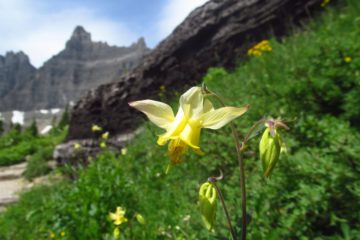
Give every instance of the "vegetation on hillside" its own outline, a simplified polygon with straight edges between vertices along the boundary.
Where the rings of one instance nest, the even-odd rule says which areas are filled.
[[[306,31],[296,32],[290,37],[279,41],[272,39],[268,42],[272,50],[249,57],[248,61],[241,63],[232,73],[218,68],[210,69],[204,79],[209,88],[223,96],[229,106],[251,105],[251,109],[240,119],[236,121],[238,131],[243,134],[253,122],[265,116],[283,117],[291,129],[283,137],[288,149],[288,154],[280,159],[270,178],[264,178],[257,151],[260,135],[251,142],[245,161],[247,179],[248,209],[251,221],[248,226],[248,239],[345,239],[359,239],[360,233],[360,46],[360,1],[348,0],[345,5],[336,9],[326,8],[326,12],[307,27]],[[209,232],[203,227],[197,203],[199,186],[211,175],[218,175],[219,169],[223,170],[225,178],[219,184],[223,191],[234,223],[239,231],[241,211],[235,146],[232,142],[230,128],[215,132],[210,130],[202,132],[201,146],[206,155],[202,157],[189,152],[184,163],[171,169],[169,173],[164,174],[168,163],[167,149],[156,145],[156,135],[162,132],[145,122],[145,131],[129,144],[126,151],[115,153],[105,151],[85,169],[79,170],[79,177],[74,181],[65,181],[50,187],[38,187],[24,194],[19,202],[0,215],[0,239],[112,239],[116,228],[120,230],[119,239],[228,239],[229,235],[224,215],[219,205],[215,228],[216,232]],[[116,226],[108,213],[116,211],[117,207],[124,209],[127,220]],[[144,221],[139,221],[139,213]]]

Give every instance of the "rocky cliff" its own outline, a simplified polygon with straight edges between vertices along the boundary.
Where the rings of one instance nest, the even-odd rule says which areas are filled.
[[[138,42],[128,47],[122,47],[110,46],[106,43],[92,41],[90,33],[86,32],[83,27],[78,26],[74,31],[64,50],[50,59],[39,69],[35,69],[30,63],[26,55],[22,53],[15,54],[9,53],[4,57],[0,57],[0,111],[19,110],[25,111],[39,109],[61,108],[70,102],[76,101],[90,89],[106,83],[112,82],[123,74],[129,71],[139,64],[143,58],[149,51],[143,38],[139,38]]]
[[[27,55],[22,52],[15,53],[13,52],[7,52],[5,56],[0,56],[0,99],[3,99],[8,93],[17,88],[18,88],[25,83],[30,81],[35,77],[36,67],[32,66]]]
[[[129,108],[127,103],[133,100],[150,98],[156,99],[160,85],[165,85],[167,89],[175,88],[179,90],[187,84],[193,84],[199,81],[209,67],[216,66],[232,67],[235,62],[245,57],[247,49],[257,42],[272,36],[279,37],[287,33],[302,20],[308,17],[315,10],[320,9],[321,0],[210,0],[202,6],[196,9],[164,40],[147,56],[141,65],[115,83],[103,85],[90,92],[76,104],[72,113],[68,140],[74,139],[91,138],[90,125],[95,123],[101,126],[112,134],[125,133],[131,131],[137,127],[140,114]]]

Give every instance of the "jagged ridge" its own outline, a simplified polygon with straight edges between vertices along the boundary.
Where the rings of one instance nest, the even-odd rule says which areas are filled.
[[[83,27],[79,26],[75,28],[70,40],[67,41],[65,49],[44,63],[42,67],[38,69],[31,65],[28,56],[22,52],[17,53],[9,52],[4,57],[0,55],[0,111],[21,110],[26,111],[40,109],[61,108],[70,102],[76,101],[90,89],[96,87],[101,84],[109,83],[138,65],[149,51],[143,38],[140,39],[129,47],[124,47],[110,46],[106,43],[102,42],[93,42],[91,39],[91,34],[85,31]]]

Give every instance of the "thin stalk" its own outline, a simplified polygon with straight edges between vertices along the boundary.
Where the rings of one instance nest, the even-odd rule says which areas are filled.
[[[241,192],[242,208],[242,223],[241,230],[242,228],[241,234],[241,238],[242,240],[246,240],[246,229],[247,225],[246,218],[246,186],[245,179],[244,166],[244,162],[242,156],[242,145],[240,142],[239,137],[234,124],[230,123],[231,128],[232,130],[232,134],[236,145],[237,157],[239,166],[240,176],[240,188]],[[219,101],[221,105],[225,107],[226,106],[222,99],[217,95],[211,91],[207,90],[213,96]]]
[[[224,210],[228,225],[229,229],[230,232],[233,240],[236,240],[236,232],[235,232],[231,222],[230,216],[227,209],[223,195],[220,189],[217,185],[215,180],[211,178],[210,181],[214,186],[217,192],[221,202],[222,206]]]
[[[236,143],[237,156],[239,165],[240,175],[240,187],[241,191],[242,207],[242,225],[241,238],[242,240],[246,240],[246,229],[247,225],[246,218],[246,185],[245,180],[244,163],[241,152],[241,144],[237,133],[234,124],[231,124],[231,126],[233,137]]]

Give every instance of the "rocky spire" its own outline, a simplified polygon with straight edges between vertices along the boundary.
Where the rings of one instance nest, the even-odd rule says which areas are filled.
[[[72,36],[71,36],[70,40],[67,41],[66,46],[67,49],[71,49],[73,48],[77,49],[81,47],[89,45],[92,43],[91,40],[91,34],[85,30],[82,26],[77,26],[73,32]]]

